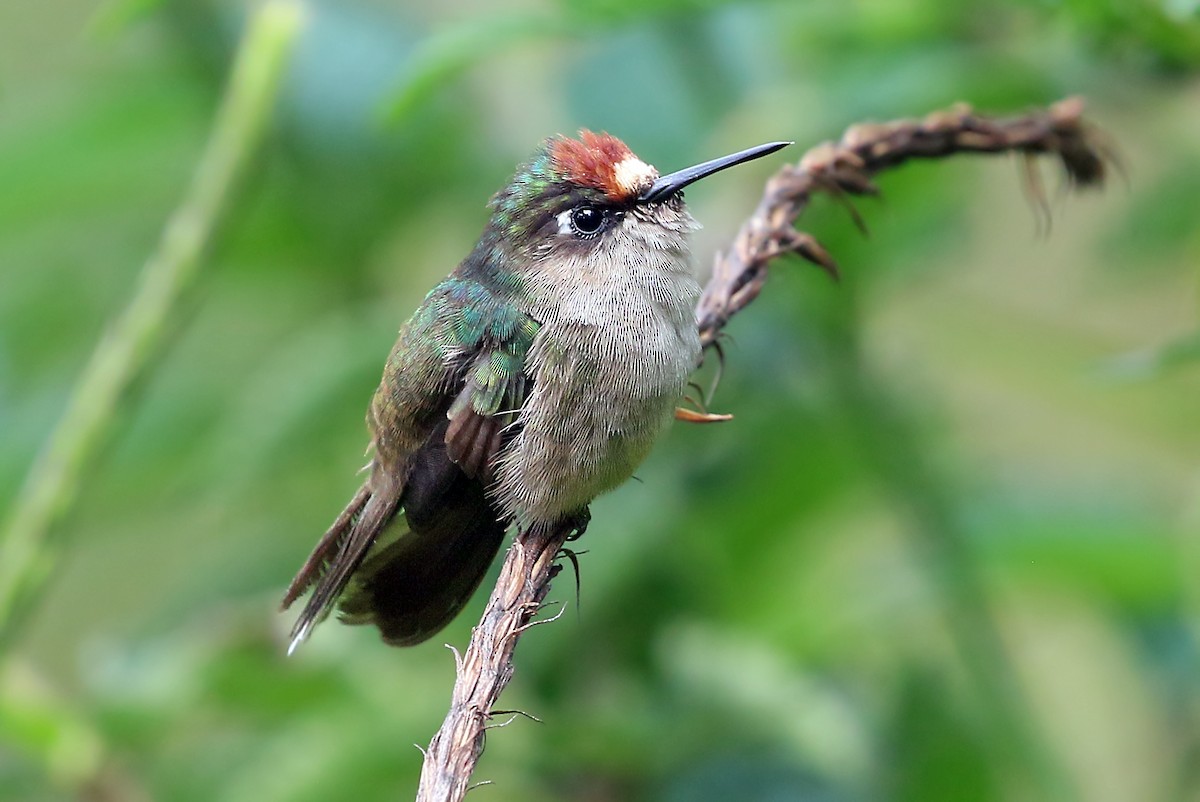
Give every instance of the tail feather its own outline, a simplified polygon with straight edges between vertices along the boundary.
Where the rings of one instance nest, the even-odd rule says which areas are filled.
[[[375,624],[388,644],[404,646],[422,642],[441,630],[470,599],[498,552],[507,527],[487,494],[482,478],[467,475],[447,454],[446,438],[447,423],[440,424],[410,460],[406,478],[400,483],[378,468],[326,532],[287,591],[282,605],[285,609],[311,587],[312,592],[293,628],[288,653],[292,653],[340,600],[341,619],[350,624]],[[402,506],[407,532],[392,522]]]
[[[419,644],[441,630],[470,599],[497,554],[506,530],[480,479],[470,477],[447,457],[443,425],[432,435],[414,459],[403,501],[408,532],[370,557],[361,565],[340,608],[343,622],[354,624],[375,624],[388,644],[400,646]]]
[[[378,536],[394,517],[399,505],[400,486],[373,477],[360,490],[323,537],[293,582],[284,598],[283,607],[287,607],[309,587],[313,585],[313,591],[293,627],[288,650],[289,655],[308,637],[313,627],[327,616]]]
[[[286,610],[310,587],[324,575],[336,556],[354,519],[360,515],[371,494],[369,484],[364,484],[322,537],[289,586],[281,604],[281,610]]]
[[[451,534],[432,532],[410,532],[364,563],[339,607],[341,621],[350,624],[374,624],[386,643],[397,646],[410,646],[423,642],[444,628],[471,598],[495,558],[503,539],[505,529],[494,523],[477,529],[463,528]]]

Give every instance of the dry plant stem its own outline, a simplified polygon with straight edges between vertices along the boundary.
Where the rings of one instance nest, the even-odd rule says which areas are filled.
[[[558,570],[555,560],[574,527],[567,526],[558,531],[546,532],[536,530],[519,534],[507,554],[495,587],[480,622],[474,629],[466,653],[460,657],[456,654],[457,674],[449,714],[426,750],[417,799],[423,802],[438,800],[461,800],[465,794],[476,763],[483,750],[485,735],[496,701],[513,674],[513,652],[521,633],[531,626]]]
[[[1069,98],[1047,109],[1004,120],[985,119],[961,107],[929,115],[923,120],[854,126],[838,142],[821,145],[809,151],[796,166],[785,167],[769,181],[757,210],[743,225],[729,250],[717,256],[713,274],[697,307],[696,318],[704,346],[714,346],[725,324],[761,292],[771,260],[792,252],[836,275],[836,262],[814,238],[792,227],[814,193],[824,191],[839,197],[876,193],[870,176],[913,158],[939,158],[965,152],[1047,154],[1057,157],[1073,186],[1092,186],[1101,183],[1108,153],[1082,119],[1083,101]],[[462,799],[484,745],[484,735],[493,706],[513,673],[512,657],[518,639],[547,594],[556,571],[554,560],[570,533],[570,528],[551,534],[519,533],[506,558],[482,619],[458,665],[451,710],[426,751],[418,802],[455,802]]]
[[[1007,119],[992,119],[976,115],[963,105],[931,114],[921,120],[851,126],[838,143],[826,143],[809,150],[797,164],[785,167],[769,180],[757,210],[741,227],[729,249],[717,255],[712,276],[697,307],[697,322],[704,345],[712,345],[729,319],[757,297],[765,283],[770,262],[780,255],[794,253],[836,276],[836,262],[815,238],[793,227],[815,193],[825,192],[838,197],[878,194],[871,178],[874,174],[916,158],[942,158],[960,153],[1019,153],[1031,157],[1045,153],[1057,157],[1071,186],[1096,186],[1102,183],[1111,154],[1096,132],[1082,120],[1083,100],[1071,97],[1046,109]],[[1039,186],[1031,182],[1029,191],[1037,195]]]

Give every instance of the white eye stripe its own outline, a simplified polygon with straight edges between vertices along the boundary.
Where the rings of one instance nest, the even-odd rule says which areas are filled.
[[[571,221],[571,215],[573,210],[568,209],[555,217],[558,227],[559,234],[572,234],[574,231]]]

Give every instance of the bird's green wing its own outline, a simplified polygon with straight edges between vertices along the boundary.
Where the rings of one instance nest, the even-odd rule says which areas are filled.
[[[452,277],[435,288],[401,331],[368,414],[375,452],[370,478],[319,543],[285,596],[285,607],[311,586],[316,586],[292,632],[295,645],[329,612],[355,575],[354,591],[341,605],[348,621],[377,624],[391,643],[417,643],[440,629],[470,596],[498,548],[506,526],[484,491],[495,461],[531,385],[524,364],[539,324],[480,284]],[[372,547],[400,509],[405,511],[409,532],[394,542]]]

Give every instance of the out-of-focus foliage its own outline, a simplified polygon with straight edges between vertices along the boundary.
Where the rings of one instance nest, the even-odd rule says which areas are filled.
[[[596,503],[582,561],[582,607],[524,638],[504,706],[536,714],[492,733],[473,797],[509,800],[1027,800],[966,663],[949,588],[960,582],[926,532],[933,521],[963,543],[1020,683],[1012,711],[1081,800],[1196,799],[1200,794],[1200,482],[1200,383],[1197,337],[1200,16],[1189,0],[701,2],[697,0],[410,4],[314,1],[271,142],[165,361],[128,402],[122,428],[67,525],[67,555],[0,672],[0,799],[324,800],[405,798],[417,782],[418,750],[443,718],[454,666],[441,641],[464,644],[478,602],[437,641],[405,652],[384,648],[370,631],[327,624],[293,660],[281,657],[288,620],[274,611],[285,583],[355,485],[365,437],[362,415],[399,322],[470,247],[486,217],[485,201],[541,137],[586,126],[611,131],[665,170],[772,138],[815,144],[856,120],[920,114],[958,100],[1002,112],[1081,92],[1117,146],[1124,172],[1103,195],[1061,200],[1047,174],[1055,225],[1041,239],[1014,161],[981,159],[914,165],[882,178],[883,200],[859,205],[872,233],[864,240],[836,203],[818,203],[802,221],[837,257],[847,278],[838,286],[798,263],[779,265],[763,297],[730,327],[729,361],[713,408],[737,415],[724,426],[677,427],[630,484]],[[119,309],[195,165],[245,12],[235,2],[0,3],[0,520],[107,320]],[[751,207],[776,158],[690,189],[701,268]],[[567,576],[554,593],[575,607]]]

